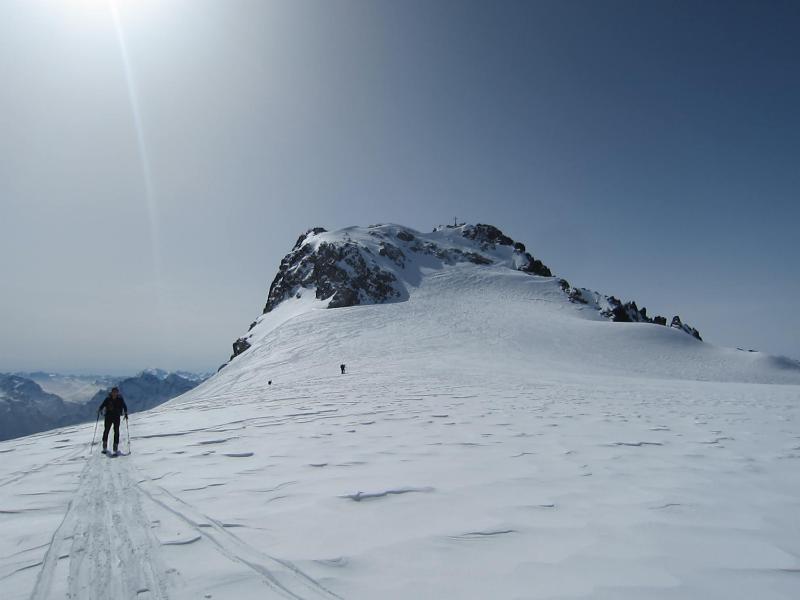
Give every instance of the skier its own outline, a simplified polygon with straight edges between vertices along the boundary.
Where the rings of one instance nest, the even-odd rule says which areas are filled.
[[[110,430],[113,424],[114,432],[113,455],[118,455],[119,435],[120,418],[123,413],[126,421],[128,418],[128,410],[124,400],[117,387],[113,387],[109,395],[107,396],[98,409],[98,417],[101,411],[105,413],[104,430],[102,439],[103,445],[102,454],[108,454],[107,445]]]
[[[340,363],[341,374],[345,374],[346,366],[343,362],[341,365]]]

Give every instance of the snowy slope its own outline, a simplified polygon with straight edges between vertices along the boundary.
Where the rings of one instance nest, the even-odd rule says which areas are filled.
[[[428,235],[395,225],[386,225],[307,234],[299,239],[287,272],[316,270],[316,276],[290,277],[282,271],[273,284],[265,313],[255,320],[244,340],[253,347],[226,366],[246,371],[265,369],[262,359],[269,355],[268,364],[285,354],[296,360],[297,353],[321,366],[349,358],[362,360],[367,353],[409,355],[431,354],[434,360],[448,356],[456,339],[460,353],[480,362],[501,351],[522,358],[527,370],[580,372],[703,380],[779,383],[800,383],[800,363],[785,358],[724,348],[698,341],[683,329],[642,322],[613,322],[608,296],[593,292],[594,301],[588,303],[589,290],[566,287],[562,278],[537,276],[521,270],[533,258],[515,250],[513,244],[500,245],[464,238],[464,230],[472,226],[440,228]],[[329,285],[328,264],[306,264],[306,258],[314,259],[321,245],[345,244],[347,250],[354,247],[373,265],[361,271],[379,271],[390,274],[392,292],[370,295],[363,292],[369,285],[352,285],[354,275],[340,285]],[[336,309],[334,316],[321,310],[332,303],[331,292],[319,293],[319,281],[332,290],[346,289],[360,304],[388,303]],[[352,252],[336,265],[346,272],[352,271]],[[309,330],[325,340],[325,344],[307,344]],[[399,260],[380,252],[388,246],[403,253]],[[226,387],[229,378],[222,376],[212,380]],[[407,242],[397,235],[402,231],[413,238]],[[575,301],[575,290],[581,291],[581,301]],[[297,283],[309,281],[308,288]]]
[[[185,395],[131,419],[132,455],[112,459],[89,454],[92,426],[78,426],[0,444],[0,579],[5,598],[407,598],[795,599],[800,581],[800,370],[793,361],[716,347],[677,329],[645,323],[613,323],[593,307],[571,301],[558,279],[519,272],[497,258],[493,264],[432,260],[396,280],[402,301],[325,309],[331,300],[306,287],[276,303],[248,333],[250,346],[213,377]]]
[[[639,322],[666,325],[667,319],[658,315],[652,318],[634,302],[623,303],[617,298],[582,288],[572,287],[566,279],[553,277],[550,269],[527,251],[525,245],[506,236],[495,226],[463,224],[459,226],[441,226],[426,234],[399,225],[373,225],[366,228],[352,227],[333,232],[317,227],[300,236],[291,252],[283,259],[271,287],[263,314],[268,315],[279,309],[282,315],[293,315],[312,306],[334,308],[369,304],[403,302],[423,283],[429,273],[447,271],[454,267],[470,266],[469,272],[480,273],[489,269],[506,276],[522,273],[546,278],[561,293],[551,298],[584,306],[587,318],[600,318],[617,322]],[[670,322],[670,327],[702,339],[696,329],[686,324],[676,314]],[[249,334],[234,341],[232,359],[250,347],[254,334]],[[267,328],[259,327],[262,333],[283,320],[272,315]],[[290,308],[283,306],[286,301],[304,300]],[[250,332],[262,322],[262,317],[251,323]],[[311,297],[319,301],[322,305],[306,304]]]

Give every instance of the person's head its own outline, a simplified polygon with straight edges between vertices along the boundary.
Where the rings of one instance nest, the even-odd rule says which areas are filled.
[[[118,396],[119,392],[119,391],[118,387],[112,387],[111,392],[111,396],[112,398],[116,398]]]

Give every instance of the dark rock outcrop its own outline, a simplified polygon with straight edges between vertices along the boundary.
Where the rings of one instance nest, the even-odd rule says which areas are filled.
[[[281,302],[293,296],[302,288],[315,288],[317,300],[330,299],[329,309],[366,303],[381,303],[401,296],[395,285],[396,279],[392,273],[381,268],[374,259],[369,261],[364,256],[363,247],[352,241],[338,243],[320,242],[314,250],[313,245],[304,243],[308,238],[325,232],[324,228],[315,228],[300,236],[292,252],[282,260],[277,274],[271,286],[263,313],[269,313]],[[399,248],[387,242],[382,244],[380,254],[389,258],[402,267],[406,258]]]
[[[231,360],[251,347],[251,345],[246,338],[238,338],[233,344],[233,353],[230,359]],[[256,322],[251,325],[250,329],[251,331]]]
[[[562,291],[566,294],[571,302],[584,305],[590,305],[599,310],[601,315],[615,322],[651,323],[664,326],[668,323],[665,318],[661,316],[649,317],[646,308],[639,309],[635,301],[624,302],[613,296],[605,296],[584,288],[570,287],[569,283],[562,279],[560,283]],[[697,330],[680,322],[678,317],[678,323],[673,322],[672,326],[678,328],[699,340],[703,340]]]
[[[546,277],[551,277],[552,273],[550,269],[539,260],[534,258],[530,253],[525,252],[524,255],[528,262],[518,270],[525,272]]]
[[[691,335],[702,342],[702,339],[697,329],[688,325],[688,324],[683,323],[679,316],[675,315],[673,318],[670,327],[678,329],[683,331]]]
[[[475,225],[465,225],[463,228],[463,237],[477,242],[483,251],[494,249],[497,245],[506,246],[514,246],[514,251],[522,255],[526,260],[519,268],[520,271],[547,277],[553,276],[551,270],[543,264],[541,260],[535,259],[530,253],[526,252],[526,248],[524,244],[520,242],[516,242],[512,239],[504,234],[495,226],[484,224],[479,224]],[[478,264],[491,264],[482,262],[472,261]]]
[[[398,247],[388,242],[381,242],[380,246],[379,255],[388,257],[390,259],[397,265],[402,268],[405,267],[405,255]]]
[[[639,310],[634,301],[623,303],[614,296],[610,296],[607,301],[611,309],[602,313],[616,322],[651,322],[646,313],[646,309]]]
[[[515,241],[505,235],[495,226],[483,224],[476,225],[466,225],[462,235],[466,238],[479,242],[482,246],[491,247],[496,244],[503,245],[513,245]]]
[[[638,309],[634,301],[623,303],[618,299],[613,296],[607,298],[608,309],[600,313],[616,322],[630,322],[651,323],[666,326],[666,318],[661,316],[657,316],[652,319],[647,316],[646,308]],[[674,316],[670,326],[686,333],[701,341],[703,341],[697,329],[682,322],[679,316]],[[575,301],[585,303],[585,300],[579,295]]]

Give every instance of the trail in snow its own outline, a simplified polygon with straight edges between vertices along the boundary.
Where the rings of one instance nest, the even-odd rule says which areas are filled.
[[[38,569],[29,598],[39,600],[62,597],[77,600],[105,600],[109,598],[143,600],[177,598],[214,597],[204,592],[214,588],[214,584],[186,585],[181,571],[193,572],[199,565],[173,567],[170,562],[178,564],[187,556],[164,555],[173,547],[196,545],[205,547],[191,550],[191,562],[201,555],[200,566],[215,572],[221,562],[231,565],[230,579],[244,581],[245,588],[258,590],[258,597],[271,598],[334,600],[341,598],[290,561],[266,554],[245,542],[229,530],[231,526],[203,513],[177,495],[158,485],[158,478],[143,477],[135,468],[132,457],[107,458],[98,454],[88,459],[78,477],[78,485],[48,543],[37,547],[44,548],[43,560],[16,569],[0,578],[4,579],[22,571]],[[34,473],[43,467],[38,465],[28,472]],[[51,492],[35,492],[44,496]]]
[[[57,595],[66,575],[66,597],[73,599],[137,598],[141,600],[167,598],[165,569],[159,563],[159,544],[150,531],[150,523],[142,510],[137,489],[130,475],[129,466],[123,458],[114,459],[114,464],[107,464],[112,460],[102,455],[95,455],[89,459],[80,475],[80,486],[52,540],[31,596],[31,600],[43,600]]]

